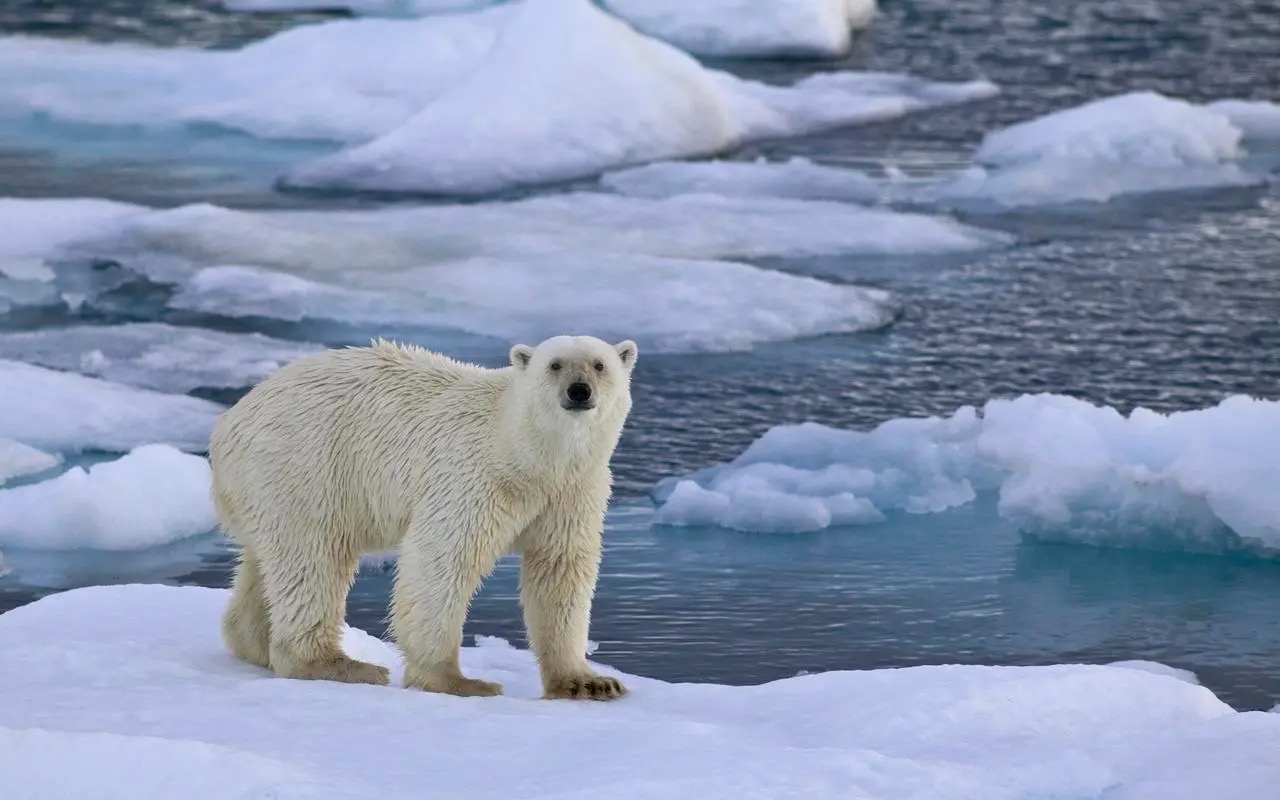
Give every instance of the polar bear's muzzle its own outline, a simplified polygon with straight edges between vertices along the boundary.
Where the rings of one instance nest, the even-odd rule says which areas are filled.
[[[583,411],[593,409],[595,405],[594,393],[590,384],[580,381],[575,381],[568,386],[561,404],[565,410],[574,411]]]

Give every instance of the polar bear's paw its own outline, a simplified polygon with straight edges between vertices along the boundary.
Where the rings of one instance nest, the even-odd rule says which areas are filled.
[[[356,660],[343,655],[326,659],[313,661],[296,665],[285,671],[284,677],[307,680],[327,680],[345,683],[380,685],[389,685],[389,670],[385,667]]]
[[[545,699],[606,700],[613,700],[626,695],[627,691],[621,682],[615,678],[588,673],[582,675],[561,677],[552,680],[547,684],[544,695]]]
[[[483,697],[498,696],[503,693],[502,684],[456,675],[445,678],[417,679],[407,674],[405,684],[407,688],[415,688],[425,691],[447,694],[463,697]]]

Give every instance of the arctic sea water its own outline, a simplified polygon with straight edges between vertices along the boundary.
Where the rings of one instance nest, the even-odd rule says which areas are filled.
[[[754,533],[703,526],[653,526],[651,492],[660,481],[733,459],[773,425],[813,420],[841,429],[869,429],[889,419],[949,414],[996,397],[1053,391],[1116,407],[1174,411],[1209,407],[1231,393],[1280,398],[1280,270],[1280,195],[1273,181],[1245,180],[1210,154],[1137,188],[1123,180],[1153,180],[1159,165],[1113,179],[1138,194],[1098,198],[1098,187],[1048,186],[1076,204],[1046,206],[1026,182],[982,187],[956,179],[986,132],[1110,95],[1146,90],[1203,104],[1226,98],[1261,99],[1280,68],[1280,23],[1264,4],[1091,2],[1057,10],[1027,0],[990,17],[989,3],[887,2],[847,63],[855,67],[946,80],[990,79],[1003,90],[999,97],[839,131],[745,145],[734,161],[807,159],[844,170],[827,193],[812,172],[719,177],[684,170],[619,173],[612,185],[624,196],[655,198],[653,241],[689,214],[792,215],[774,236],[707,245],[705,230],[643,257],[719,257],[849,288],[840,296],[750,273],[725,273],[718,279],[747,287],[714,323],[754,346],[744,351],[690,353],[688,343],[718,344],[688,318],[651,331],[674,352],[642,352],[634,412],[615,463],[618,489],[592,629],[597,659],[629,672],[667,680],[754,683],[809,671],[948,663],[1030,664],[1151,659],[1192,670],[1227,703],[1266,709],[1280,699],[1280,565],[1253,552],[1194,553],[1156,528],[1138,548],[1031,541],[998,513],[992,491],[939,514],[887,511],[883,522],[798,533]],[[235,237],[258,226],[197,209],[178,219],[145,219],[101,252],[90,272],[62,265],[90,304],[78,321],[117,337],[92,370],[110,380],[229,403],[264,363],[293,354],[278,339],[338,344],[378,331],[384,296],[368,295],[369,315],[322,327],[267,302],[290,288],[214,259],[177,304],[164,274],[175,236]],[[106,198],[158,208],[205,202],[242,209],[378,210],[369,198],[273,192],[274,176],[333,149],[310,141],[268,142],[213,124],[154,131],[143,154],[134,129],[9,110],[1,114],[0,181],[7,196]],[[0,545],[13,573],[0,580],[0,611],[72,584],[154,579],[225,586],[230,556],[216,540],[200,536],[141,551],[39,551]],[[178,3],[125,0],[106,14],[49,13],[21,4],[0,11],[5,31],[122,40],[142,29],[163,45],[194,42],[229,49],[314,16],[191,13]],[[929,214],[938,197],[903,189],[943,174],[952,198],[1013,198],[1003,209],[960,201],[959,222],[873,247],[853,240],[821,200],[868,202],[867,191]],[[455,310],[422,321],[413,307],[385,323],[489,364],[501,363],[503,336],[517,336],[498,288],[468,287],[462,274],[439,276],[473,315],[458,335]],[[0,324],[0,356],[83,372],[86,345],[67,338],[65,313],[19,299]],[[473,605],[468,632],[521,640],[514,562],[505,560]],[[235,364],[210,364],[222,340],[177,339],[171,329],[124,327],[156,321],[238,334],[254,331],[278,337]],[[350,603],[352,625],[381,634],[391,572],[372,564],[358,578]],[[723,64],[737,75],[784,83],[829,67],[802,61]],[[729,213],[707,204],[664,209],[663,200],[691,180],[738,197]],[[801,329],[794,340],[764,314],[750,318],[751,291],[774,298]],[[456,216],[386,228],[405,249],[472,245],[413,240],[406,227],[467,223]],[[24,532],[49,524],[72,538],[98,521],[23,517]],[[1274,171],[1276,149],[1263,136],[1249,146],[1255,175]],[[635,264],[619,280],[645,288],[654,303],[676,303]],[[556,210],[535,204],[474,227],[556,217]],[[305,242],[327,223],[271,218]],[[253,298],[225,294],[234,280],[260,279]],[[884,309],[866,287],[892,290],[902,306]],[[321,268],[289,262],[287,269],[321,282]],[[225,309],[252,299],[263,310],[236,317]],[[637,214],[638,205],[617,211],[594,205],[583,215]],[[167,421],[204,410],[164,406]],[[154,356],[156,341],[173,343],[167,360]],[[883,314],[892,326],[859,333]],[[801,207],[781,205],[777,195],[815,203]],[[591,264],[564,265],[583,281]],[[885,219],[845,223],[883,229]],[[332,301],[350,311],[360,298]],[[538,268],[556,269],[553,253]]]

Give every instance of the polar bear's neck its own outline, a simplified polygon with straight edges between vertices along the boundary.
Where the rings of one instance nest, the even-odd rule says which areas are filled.
[[[577,415],[556,407],[547,408],[544,404],[523,402],[518,390],[513,387],[505,395],[501,403],[498,448],[513,466],[548,476],[569,477],[572,473],[598,469],[607,465],[620,435],[625,412],[610,406],[601,406],[586,415]]]

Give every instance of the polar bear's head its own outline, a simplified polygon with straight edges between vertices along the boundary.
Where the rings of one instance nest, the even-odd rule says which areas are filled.
[[[510,350],[510,361],[521,376],[522,393],[542,411],[549,411],[558,417],[587,421],[602,417],[621,421],[630,410],[630,378],[637,356],[637,346],[631,339],[612,345],[592,336],[555,336],[534,347],[518,344]]]

